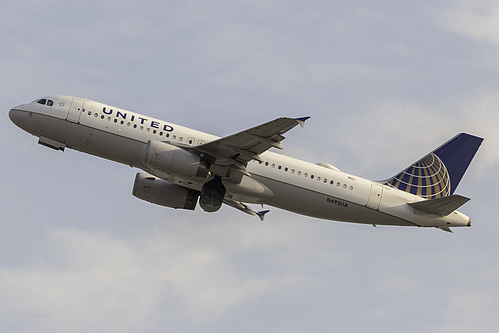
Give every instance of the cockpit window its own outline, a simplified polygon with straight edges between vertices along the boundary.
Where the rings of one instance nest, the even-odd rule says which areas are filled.
[[[36,102],[39,104],[50,106],[53,106],[53,102],[54,101],[45,99],[41,99]]]

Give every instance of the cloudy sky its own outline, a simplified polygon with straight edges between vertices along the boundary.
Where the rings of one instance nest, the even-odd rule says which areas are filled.
[[[0,105],[5,114],[0,124],[0,144],[3,152],[0,235],[0,332],[305,332],[357,331],[386,332],[496,332],[499,328],[499,255],[496,189],[499,185],[499,59],[499,3],[491,0],[433,1],[285,1],[273,0],[157,1],[113,0],[109,1],[5,0],[0,3]],[[264,224],[227,206],[214,214],[171,210],[143,202],[130,195],[136,169],[69,150],[63,153],[39,146],[36,139],[13,125],[6,114],[11,107],[51,93],[86,97],[218,135],[228,135],[280,116],[312,116],[305,127],[292,129],[283,143],[286,154],[313,162],[328,162],[345,171],[372,179],[386,179],[462,130],[486,138],[456,193],[473,198],[460,210],[473,218],[473,228],[457,228],[452,235],[435,229],[378,227],[322,221],[271,208]]]

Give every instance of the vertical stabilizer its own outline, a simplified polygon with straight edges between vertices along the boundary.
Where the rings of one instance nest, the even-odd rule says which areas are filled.
[[[429,199],[437,198],[452,195],[457,187],[483,140],[484,139],[465,133],[461,133],[410,166],[392,178],[384,181],[384,184]]]

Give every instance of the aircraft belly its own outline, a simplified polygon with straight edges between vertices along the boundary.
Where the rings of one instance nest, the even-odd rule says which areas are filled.
[[[396,217],[341,198],[331,196],[326,193],[322,193],[300,187],[290,184],[254,175],[253,177],[268,187],[275,195],[273,198],[265,202],[265,204],[297,213],[317,218],[336,221],[360,223],[366,224],[387,225],[414,226],[414,224]]]

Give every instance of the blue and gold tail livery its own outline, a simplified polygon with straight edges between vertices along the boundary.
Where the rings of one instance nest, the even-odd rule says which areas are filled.
[[[428,199],[437,198],[452,195],[457,187],[483,140],[484,139],[462,132],[432,152],[410,166],[392,178],[384,181],[384,184]]]

